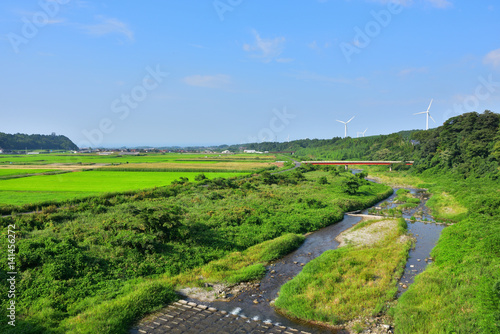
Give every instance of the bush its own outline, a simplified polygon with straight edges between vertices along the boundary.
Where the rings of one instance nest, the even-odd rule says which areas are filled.
[[[323,176],[319,178],[317,182],[317,183],[321,185],[328,184],[328,180],[327,180],[326,176]]]
[[[234,284],[242,282],[246,282],[261,279],[265,275],[266,271],[266,267],[261,263],[257,263],[243,268],[239,270],[228,278],[227,281]]]
[[[358,191],[361,185],[360,182],[359,178],[349,177],[342,182],[341,187],[342,191],[350,195],[355,195]]]

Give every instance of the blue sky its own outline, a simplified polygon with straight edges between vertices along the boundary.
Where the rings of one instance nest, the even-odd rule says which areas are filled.
[[[386,134],[403,130],[425,128],[425,115],[412,115],[427,109],[430,100],[434,99],[430,112],[436,123],[430,122],[430,127],[439,126],[448,118],[464,112],[491,110],[500,113],[500,4],[493,0],[478,1],[452,0],[274,0],[93,1],[73,0],[5,0],[0,3],[1,104],[0,131],[10,133],[55,133],[67,135],[79,146],[154,146],[234,144],[259,141],[281,141],[308,138],[330,138],[344,136],[344,125],[335,121],[355,118],[349,123],[348,134],[353,137],[366,129],[366,135]]]

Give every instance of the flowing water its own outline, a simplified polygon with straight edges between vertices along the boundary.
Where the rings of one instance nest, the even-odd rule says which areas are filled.
[[[312,333],[348,333],[341,330],[337,331],[295,320],[290,319],[276,312],[270,305],[270,301],[275,299],[282,285],[299,273],[304,265],[327,250],[336,249],[339,243],[334,238],[343,231],[358,223],[361,217],[346,214],[342,221],[309,234],[301,247],[279,260],[269,265],[267,273],[260,283],[252,285],[235,296],[229,296],[231,301],[219,301],[208,303],[208,305],[237,315],[294,328]],[[399,285],[398,296],[406,290],[416,275],[424,270],[427,264],[433,262],[429,255],[437,241],[442,230],[445,226],[440,224],[436,224],[430,215],[428,209],[425,205],[428,195],[425,190],[417,189],[408,189],[413,194],[420,198],[421,202],[418,207],[403,212],[403,216],[408,222],[408,232],[416,238],[415,247],[410,251],[409,258]],[[375,214],[385,209],[393,208],[397,206],[394,202],[395,192],[392,196],[371,208],[370,212]],[[412,216],[418,217],[416,222],[409,221]],[[369,208],[360,212],[367,215]]]

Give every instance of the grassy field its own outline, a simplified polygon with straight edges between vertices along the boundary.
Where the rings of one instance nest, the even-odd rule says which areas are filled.
[[[376,171],[372,169],[369,175],[374,175],[388,183],[398,185],[406,184],[411,186],[427,188],[432,196],[426,203],[432,210],[433,215],[439,220],[453,222],[454,226],[449,226],[443,231],[437,244],[431,254],[436,261],[415,278],[415,282],[400,298],[396,307],[390,310],[394,317],[397,333],[500,333],[500,214],[499,179],[473,178],[465,179],[458,175],[427,171],[416,176],[403,172]]]
[[[98,168],[101,170],[107,170],[111,171],[116,170],[124,171],[135,170],[141,171],[154,170],[204,171],[210,171],[225,170],[249,172],[255,171],[264,168],[268,168],[272,166],[272,163],[268,162],[242,161],[238,162],[232,161],[227,162],[209,161],[176,161],[167,163],[163,162],[141,163],[127,164]]]
[[[182,177],[192,181],[196,175],[203,173],[208,179],[232,177],[265,169],[278,168],[272,164],[278,159],[272,155],[248,154],[221,155],[217,154],[192,154],[170,153],[164,154],[152,153],[139,156],[119,156],[115,155],[103,156],[95,154],[50,154],[28,155],[0,155],[0,186],[0,205],[20,205],[82,198],[109,192],[119,192],[165,186]],[[93,171],[68,173],[56,175],[40,175],[23,178],[11,178],[16,175],[29,174],[51,171],[71,171],[88,170],[89,168]],[[49,167],[54,169],[44,169]]]
[[[53,169],[5,169],[1,169],[0,167],[0,178],[13,176],[20,175],[42,173],[56,171]]]
[[[195,176],[201,173],[189,172],[120,172],[98,171],[87,171],[83,172],[75,172],[56,175],[44,175],[15,179],[4,180],[0,181],[0,204],[12,204],[17,205],[31,203],[42,202],[48,200],[63,200],[73,198],[84,197],[101,193],[112,192],[119,192],[140,189],[159,187],[171,184],[174,180],[184,177],[189,179],[189,181],[194,181]],[[244,175],[243,173],[203,173],[209,179],[221,177],[230,177]]]
[[[365,183],[356,195],[345,195],[340,186],[353,175],[346,173],[336,176],[323,171],[303,173],[295,171],[276,175],[265,174],[245,179],[212,179],[203,184],[195,183],[168,186],[150,190],[112,196],[90,198],[73,205],[39,214],[22,215],[0,219],[5,234],[9,224],[16,223],[16,245],[19,273],[17,286],[21,293],[16,296],[16,309],[19,319],[14,330],[7,326],[0,327],[0,332],[7,333],[21,332],[30,333],[50,332],[55,333],[124,333],[137,318],[175,298],[172,292],[176,285],[197,284],[201,274],[207,281],[220,280],[232,282],[257,278],[263,274],[263,264],[289,251],[301,243],[303,234],[334,223],[342,219],[344,212],[369,206],[388,196],[393,190],[381,184]],[[0,316],[6,317],[7,292],[0,294]],[[0,278],[6,283],[6,261],[0,271]],[[0,238],[1,249],[7,246],[7,238]],[[91,174],[95,172],[81,172],[60,175]],[[265,242],[277,238],[273,247]],[[109,171],[108,174],[130,174]],[[318,182],[325,176],[328,182]],[[285,236],[290,233],[300,235]]]
[[[194,154],[172,153],[161,154],[157,153],[149,153],[138,156],[129,155],[121,156],[117,154],[109,155],[87,154],[50,154],[28,155],[0,155],[0,165],[41,165],[58,163],[67,164],[116,164],[139,163],[162,163],[177,162],[196,163],[231,162],[259,161],[262,162],[274,162],[276,157],[272,155],[254,154],[238,154],[230,155],[208,154]]]

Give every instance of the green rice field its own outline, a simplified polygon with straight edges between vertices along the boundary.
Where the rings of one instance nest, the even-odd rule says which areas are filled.
[[[185,177],[192,181],[199,172],[132,172],[88,171],[76,172],[54,175],[43,175],[14,179],[0,180],[0,204],[7,204],[18,205],[42,202],[50,200],[64,200],[74,198],[78,198],[110,192],[119,192],[133,190],[144,189],[169,185],[176,179],[181,177]],[[211,179],[220,177],[224,178],[236,176],[245,175],[245,173],[209,173],[204,173],[207,178]]]
[[[275,156],[269,155],[237,154],[231,155],[209,154],[195,154],[173,153],[159,154],[161,153],[150,153],[138,156],[128,155],[120,156],[117,154],[108,155],[88,154],[49,154],[27,155],[0,155],[0,165],[42,165],[58,163],[65,164],[116,164],[139,163],[169,163],[173,162],[180,163],[200,163],[233,162],[244,162],[248,161],[271,162],[275,160]]]

